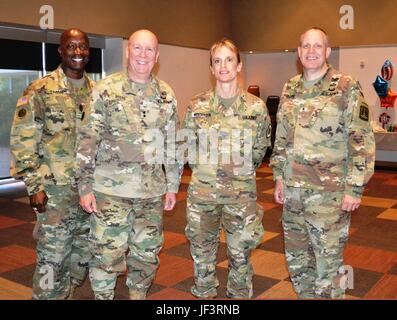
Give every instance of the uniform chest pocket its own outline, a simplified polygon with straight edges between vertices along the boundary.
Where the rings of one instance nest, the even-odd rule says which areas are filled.
[[[43,97],[45,104],[45,111],[44,109],[45,117],[45,121],[47,129],[52,133],[56,133],[63,130],[71,129],[75,127],[75,122],[76,112],[73,108],[74,104],[69,101],[70,97],[63,95],[51,94]]]
[[[327,103],[321,111],[321,119],[335,118],[339,118],[341,116],[342,112],[336,104],[332,102],[328,103]]]
[[[314,125],[317,132],[322,135],[328,138],[332,138],[334,139],[338,136],[342,138],[343,136],[343,128],[342,111],[334,102],[326,103],[319,113],[317,117],[316,121]]]
[[[159,129],[163,128],[166,122],[167,118],[167,110],[165,105],[161,104],[159,105],[155,103],[149,103],[142,105],[140,108],[140,115],[142,126],[146,129]]]
[[[107,123],[111,134],[116,137],[120,136],[124,136],[130,132],[131,122],[133,122],[132,126],[136,127],[140,120],[138,112],[134,111],[132,107],[128,105],[124,105],[117,101],[110,101],[107,111]],[[126,108],[131,108],[128,115]]]
[[[297,116],[297,124],[302,127],[305,128],[309,128],[313,127],[313,126],[319,117],[321,111],[324,106],[323,104],[319,105],[315,105],[315,104],[308,102],[306,102],[302,105],[301,105],[298,111]]]
[[[211,119],[211,115],[210,113],[196,112],[192,114],[194,121],[195,122],[197,127],[202,129],[206,129],[210,128],[212,122]]]
[[[239,125],[232,130],[234,131],[239,130],[235,133],[239,135],[240,143],[240,147],[242,151],[248,147],[251,151],[253,144],[256,138],[259,126],[264,125],[263,123],[259,123],[257,117],[255,116],[251,116],[245,117],[245,116],[239,120]]]
[[[339,96],[318,96],[318,97],[311,99],[299,101],[297,109],[297,124],[304,128],[312,128],[313,126],[322,125],[323,122],[338,122],[338,117],[340,117],[340,112],[338,106]]]

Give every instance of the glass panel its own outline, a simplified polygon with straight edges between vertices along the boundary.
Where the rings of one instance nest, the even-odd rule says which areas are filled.
[[[92,80],[97,81],[101,79],[102,79],[102,74],[100,73],[88,73],[88,75]]]
[[[3,178],[9,177],[10,153],[10,132],[17,100],[22,94],[25,88],[34,80],[42,77],[42,71],[30,71],[16,70],[0,69],[0,117],[1,121],[0,130],[0,179]],[[95,81],[102,79],[102,73],[89,73],[88,75]]]
[[[22,94],[25,88],[34,80],[42,76],[42,71],[30,71],[16,70],[0,69],[0,117],[1,121],[0,130],[0,178],[9,177],[10,153],[9,155],[10,143],[10,132],[17,100]]]

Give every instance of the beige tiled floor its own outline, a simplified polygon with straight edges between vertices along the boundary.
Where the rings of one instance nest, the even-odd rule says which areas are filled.
[[[397,199],[382,198],[378,197],[363,196],[361,204],[367,206],[377,207],[384,208],[390,208],[395,205],[397,204]]]
[[[35,250],[17,245],[11,245],[6,247],[0,248],[0,273],[19,268],[28,265],[35,263],[36,257]]]
[[[387,209],[379,215],[378,214],[377,218],[389,220],[393,220],[397,221],[397,209]]]
[[[192,261],[187,259],[175,256],[171,256],[164,254],[160,254],[160,262],[163,267],[158,270],[155,280],[155,283],[165,286],[172,286],[192,276],[193,272],[193,265]]]
[[[7,228],[23,224],[26,222],[20,220],[7,217],[1,216],[0,217],[0,229]]]
[[[0,277],[0,300],[30,300],[32,295],[32,289],[22,285],[6,279]]]
[[[345,264],[362,269],[374,271],[379,272],[385,272],[389,271],[391,267],[397,263],[397,252],[388,251],[380,249],[353,245],[347,245],[344,253],[345,259]]]
[[[397,299],[397,275],[385,274],[365,296],[365,298],[372,299]]]
[[[266,291],[262,294],[257,297],[260,299],[297,299],[297,296],[294,290],[291,282],[287,281],[281,281]]]
[[[395,187],[397,179],[397,173],[382,172],[375,175],[374,183],[366,189],[362,207],[352,220],[348,245],[345,254],[345,264],[353,267],[355,274],[355,289],[349,290],[347,299],[368,298],[397,299],[397,254],[396,221],[397,200]],[[14,203],[0,197],[0,299],[31,299],[31,277],[33,273],[35,260],[34,243],[31,239],[34,216],[28,205],[28,198],[16,199]],[[265,231],[261,246],[253,252],[251,260],[254,268],[254,299],[296,299],[288,274],[283,248],[282,228],[280,219],[282,208],[272,201],[273,189],[266,186],[272,186],[271,168],[264,166],[258,170],[262,174],[258,179],[258,186],[261,191],[258,195],[258,202],[263,205],[265,212],[263,220]],[[164,213],[165,238],[164,245],[160,255],[160,266],[153,287],[149,294],[148,299],[176,300],[181,299],[195,299],[190,293],[190,288],[193,282],[193,264],[189,250],[189,245],[184,233],[186,221],[186,191],[180,191],[177,196],[177,209],[172,212]],[[217,296],[222,299],[225,295],[228,262],[225,257],[225,250],[220,250],[217,273],[221,283]],[[93,299],[88,279],[83,290],[81,287],[78,298]],[[116,292],[120,298],[128,299],[124,279],[121,279],[122,289]],[[187,184],[190,180],[189,172],[182,177],[182,190],[186,190]],[[378,191],[379,180],[391,186]],[[225,245],[225,238],[222,231],[221,238],[221,247]],[[389,239],[381,243],[380,239]],[[379,195],[383,198],[374,197]]]
[[[251,257],[251,260],[255,274],[275,279],[281,280],[285,280],[288,276],[288,272],[284,254],[280,254],[280,253],[262,250],[254,250]]]

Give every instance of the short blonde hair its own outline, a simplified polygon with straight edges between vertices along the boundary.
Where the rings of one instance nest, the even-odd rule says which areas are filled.
[[[212,66],[212,57],[215,51],[221,47],[226,47],[236,54],[238,62],[239,63],[241,62],[239,50],[238,48],[232,40],[225,38],[222,39],[216,42],[211,46],[210,51],[210,66]]]
[[[325,31],[325,30],[319,27],[311,27],[307,29],[300,35],[299,42],[299,46],[303,45],[302,44],[302,39],[303,35],[309,31],[314,30],[322,32],[324,35],[325,43],[326,47],[330,47],[330,44],[328,35]]]

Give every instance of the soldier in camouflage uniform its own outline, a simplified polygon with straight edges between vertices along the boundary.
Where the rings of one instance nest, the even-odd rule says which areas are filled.
[[[256,178],[255,169],[261,164],[267,148],[270,144],[270,120],[266,106],[262,100],[242,90],[238,85],[237,76],[242,67],[238,50],[232,41],[224,39],[215,43],[210,50],[210,68],[217,81],[215,89],[198,95],[193,98],[184,119],[184,128],[192,131],[188,135],[188,161],[193,171],[188,191],[186,235],[190,241],[191,254],[194,261],[194,275],[195,283],[191,290],[194,296],[204,298],[216,297],[218,282],[216,274],[216,262],[221,226],[225,230],[229,263],[229,271],[227,287],[227,296],[231,298],[252,298],[252,267],[249,260],[252,250],[259,244],[264,232],[262,224],[263,209],[256,204]]]
[[[11,175],[25,182],[32,207],[38,216],[33,236],[37,241],[37,261],[33,281],[33,299],[63,299],[72,296],[75,287],[81,285],[88,271],[88,261],[90,256],[88,246],[89,216],[79,208],[79,198],[75,178],[75,150],[76,132],[90,94],[93,83],[83,71],[89,59],[89,42],[86,34],[77,29],[69,29],[61,35],[59,51],[62,61],[61,65],[53,72],[29,85],[22,96],[18,99],[11,135]]]
[[[343,298],[346,286],[343,269],[343,251],[348,238],[351,212],[359,207],[364,187],[373,174],[375,148],[373,132],[370,123],[368,106],[365,101],[359,83],[328,65],[327,59],[331,51],[327,36],[323,30],[313,27],[301,35],[298,54],[303,66],[303,74],[295,76],[285,84],[277,117],[278,121],[275,146],[271,159],[271,165],[276,183],[274,195],[277,203],[284,204],[283,219],[286,259],[294,288],[300,298]]]
[[[168,144],[175,140],[175,131],[178,125],[177,104],[173,91],[166,83],[158,79],[151,73],[159,55],[157,37],[149,30],[139,30],[131,35],[127,48],[128,70],[116,73],[98,82],[93,91],[90,109],[79,132],[77,158],[79,168],[77,176],[79,181],[80,203],[86,211],[91,213],[91,248],[93,259],[90,264],[90,280],[96,299],[113,299],[117,276],[125,271],[127,265],[128,269],[127,282],[131,299],[144,299],[153,280],[159,264],[158,254],[163,244],[163,195],[165,194],[164,210],[171,210],[175,205],[182,167],[175,159],[175,145],[172,149]],[[147,156],[154,152],[155,139],[160,139],[160,150],[164,151],[156,161]],[[174,151],[166,153],[167,149]],[[165,148],[162,144],[164,138]]]

